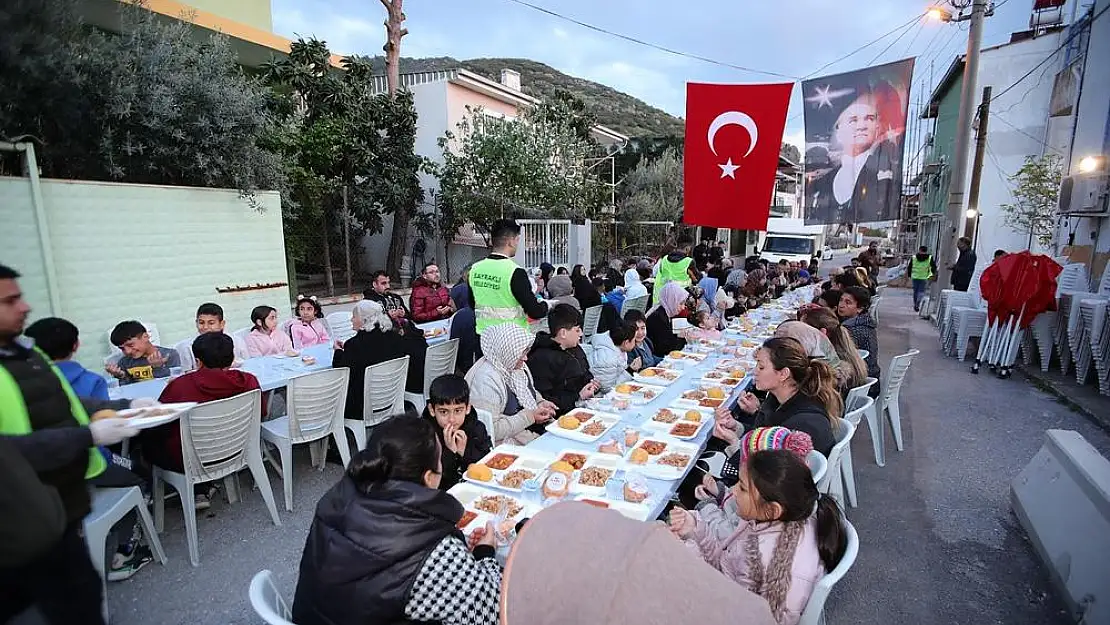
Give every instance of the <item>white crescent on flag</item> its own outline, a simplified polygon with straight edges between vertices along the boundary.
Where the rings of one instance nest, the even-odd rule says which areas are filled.
[[[755,121],[751,117],[744,113],[737,111],[727,111],[717,116],[709,126],[707,139],[710,148],[714,155],[718,155],[715,146],[715,135],[722,128],[728,125],[737,125],[746,129],[750,136],[751,142],[746,153],[744,155],[745,159],[753,151],[757,144],[758,140],[758,127]]]

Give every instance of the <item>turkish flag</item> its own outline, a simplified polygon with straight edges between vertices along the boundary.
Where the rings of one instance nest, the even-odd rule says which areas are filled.
[[[684,224],[746,230],[766,230],[771,205],[780,149],[793,83],[731,85],[688,83],[686,126],[684,150]]]

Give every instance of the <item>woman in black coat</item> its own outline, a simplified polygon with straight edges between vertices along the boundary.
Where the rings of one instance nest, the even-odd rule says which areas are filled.
[[[348,367],[350,371],[345,416],[350,419],[363,419],[363,408],[365,371],[367,367],[409,355],[408,372],[406,382],[406,391],[423,395],[424,369],[427,345],[421,333],[403,333],[395,330],[391,320],[379,303],[368,300],[361,300],[352,311],[352,324],[357,334],[343,343],[333,354],[332,367]]]
[[[671,319],[685,316],[685,305],[690,296],[678,282],[670,282],[663,287],[660,296],[660,303],[651,310],[647,316],[646,323],[647,337],[650,341],[655,355],[664,358],[669,352],[683,349],[686,345],[686,339],[674,332]]]

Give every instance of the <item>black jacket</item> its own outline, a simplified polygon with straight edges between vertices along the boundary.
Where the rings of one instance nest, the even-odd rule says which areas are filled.
[[[0,436],[0,509],[5,510],[0,520],[0,569],[13,569],[36,559],[44,553],[61,538],[66,526],[65,510],[56,491],[40,481],[33,467],[12,442],[12,438],[30,438],[38,434],[32,433],[23,437]],[[59,432],[78,432],[78,428],[58,428]]]
[[[462,480],[463,474],[470,465],[482,459],[493,447],[491,436],[486,430],[484,425],[478,418],[475,409],[471,408],[470,412],[466,417],[461,428],[467,438],[467,444],[462,455],[456,454],[446,447],[443,435],[443,429],[430,411],[431,407],[426,405],[422,417],[430,423],[435,430],[440,443],[442,470],[439,490],[446,491]]]
[[[686,340],[674,333],[672,323],[665,310],[660,306],[646,318],[646,331],[652,345],[654,355],[664,358],[669,352],[685,348]]]
[[[960,252],[951,275],[951,280],[954,290],[961,291],[967,291],[974,273],[977,260],[974,250],[969,249]]]
[[[382,331],[376,327],[371,330],[358,332],[344,343],[343,349],[334,350],[332,367],[348,367],[350,371],[347,400],[345,410],[346,417],[350,419],[363,419],[363,410],[365,369],[369,366],[395,359],[406,355],[410,356],[406,384],[406,391],[423,394],[424,367],[427,345],[422,336],[403,335],[394,331]]]
[[[580,346],[569,350],[562,349],[547,332],[538,332],[529,355],[528,366],[532,373],[536,390],[546,399],[556,404],[561,415],[573,410],[576,402],[580,399],[579,393],[593,378],[584,352]]]
[[[740,421],[749,425],[753,428],[779,426],[809,434],[815,449],[827,457],[836,441],[827,413],[823,405],[816,400],[798,392],[784,404],[780,405],[774,395],[769,393],[754,416],[739,411],[734,405],[734,413]]]
[[[365,625],[407,622],[404,610],[424,561],[444,538],[453,535],[465,540],[455,525],[462,516],[463,508],[451,495],[416,484],[389,480],[364,494],[346,474],[318,503],[302,556],[293,607],[293,621],[301,625]]]

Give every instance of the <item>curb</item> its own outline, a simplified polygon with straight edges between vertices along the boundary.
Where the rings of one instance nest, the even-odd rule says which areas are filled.
[[[1054,396],[1058,402],[1065,405],[1074,411],[1084,415],[1093,423],[1110,434],[1110,414],[1104,416],[1097,413],[1082,403],[1075,401],[1066,394],[1065,389],[1061,389],[1059,385],[1042,376],[1039,368],[1032,370],[1028,369],[1024,364],[1018,364],[1014,367],[1015,371],[1020,372],[1022,376],[1038,388]]]

